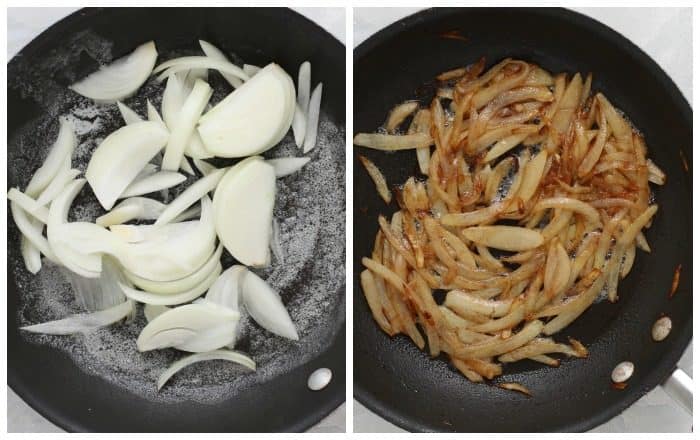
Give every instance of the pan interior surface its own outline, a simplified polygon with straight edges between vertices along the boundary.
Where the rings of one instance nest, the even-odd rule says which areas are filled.
[[[123,8],[81,10],[53,26],[21,51],[8,66],[8,172],[8,187],[24,187],[43,159],[57,132],[60,115],[74,123],[79,142],[72,165],[84,171],[92,151],[107,134],[124,125],[115,105],[97,105],[68,90],[67,86],[103,64],[126,54],[145,41],[155,40],[160,62],[176,56],[201,54],[197,41],[202,38],[218,46],[236,62],[262,65],[276,61],[295,79],[299,64],[308,59],[314,65],[312,84],[324,82],[324,97],[317,144],[304,171],[277,181],[275,216],[279,221],[284,262],[276,261],[268,268],[258,271],[281,295],[300,334],[298,343],[271,335],[248,318],[244,324],[246,330],[236,348],[251,355],[259,366],[254,374],[222,361],[201,363],[182,371],[158,393],[155,386],[158,376],[169,364],[187,354],[172,350],[138,353],[134,342],[145,322],[140,306],[135,321],[74,337],[20,334],[17,327],[80,313],[68,283],[57,268],[46,262],[36,277],[25,270],[19,250],[19,231],[8,218],[8,383],[24,400],[56,424],[70,431],[303,431],[344,401],[344,295],[345,141],[344,46],[304,17],[285,9],[176,9]],[[126,104],[145,117],[146,97],[159,109],[164,85],[151,78]],[[70,221],[93,220],[103,212],[90,190],[84,190],[73,205]],[[311,392],[306,385],[308,375],[320,367],[332,368],[334,379],[322,392]],[[302,156],[289,133],[278,146],[264,154],[266,158]],[[220,101],[232,89],[216,71],[209,71],[209,81],[216,92],[211,102]],[[226,268],[235,262],[228,254],[222,262]],[[166,202],[172,200],[177,192],[171,192]]]
[[[443,356],[435,360],[418,350],[406,336],[387,337],[374,322],[359,285],[362,257],[370,255],[377,228],[377,215],[391,215],[398,206],[383,204],[361,163],[354,158],[354,313],[354,375],[356,399],[389,421],[411,431],[496,432],[586,431],[610,419],[669,376],[690,340],[692,332],[692,244],[691,175],[683,166],[681,154],[692,164],[692,110],[674,84],[650,58],[625,38],[592,19],[562,9],[440,9],[426,10],[406,18],[372,36],[354,51],[354,132],[373,132],[382,124],[389,109],[406,99],[418,99],[426,106],[434,92],[433,78],[439,73],[475,62],[484,55],[488,66],[508,57],[534,62],[551,72],[593,72],[593,90],[602,92],[629,117],[646,138],[650,157],[669,175],[666,185],[653,188],[660,211],[647,235],[653,253],[638,252],[632,272],[620,284],[620,300],[614,304],[598,302],[554,339],[566,340],[566,335],[580,340],[590,351],[587,359],[562,359],[561,367],[551,368],[529,361],[504,366],[504,375],[494,382],[520,382],[534,394],[531,398],[490,385],[469,383]],[[414,150],[387,153],[357,148],[381,169],[391,187],[403,184],[409,176],[419,176]],[[610,372],[620,361],[634,361],[636,371],[623,391],[611,388]],[[651,327],[662,313],[672,317],[674,327],[669,337],[659,344],[651,341]],[[677,265],[683,264],[679,288],[672,300],[667,297]]]

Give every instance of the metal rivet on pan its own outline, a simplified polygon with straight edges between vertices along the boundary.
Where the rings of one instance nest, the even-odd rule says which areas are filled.
[[[613,382],[617,383],[621,383],[627,381],[632,375],[634,371],[634,364],[628,361],[619,363],[613,370],[611,377]]]
[[[326,387],[330,382],[332,377],[332,373],[330,369],[326,368],[319,368],[312,373],[309,377],[307,383],[308,387],[314,391],[318,391]]]
[[[654,324],[652,328],[652,339],[657,342],[664,340],[669,334],[672,328],[672,322],[670,318],[665,316],[658,319]]]

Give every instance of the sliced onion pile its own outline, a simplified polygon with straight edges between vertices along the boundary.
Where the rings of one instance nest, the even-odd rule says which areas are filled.
[[[322,85],[318,85],[311,94],[311,67],[307,61],[299,68],[298,95],[291,77],[278,64],[236,66],[213,44],[199,40],[204,55],[171,59],[154,68],[158,56],[154,42],[149,42],[69,87],[75,92],[99,102],[116,104],[125,125],[107,136],[94,151],[81,179],[82,170],[72,169],[71,156],[78,143],[72,124],[61,119],[59,133],[42,166],[37,170],[23,192],[13,187],[8,193],[12,216],[22,235],[21,252],[27,269],[33,274],[41,270],[41,255],[61,266],[75,291],[77,302],[88,312],[53,321],[22,327],[24,331],[61,335],[87,332],[134,317],[136,303],[143,303],[147,322],[135,343],[139,351],[173,348],[195,354],[175,362],[158,380],[159,389],[180,369],[202,360],[225,359],[255,370],[255,362],[246,355],[232,350],[238,337],[241,313],[247,313],[269,333],[298,341],[298,332],[277,291],[245,266],[262,267],[269,265],[271,247],[279,264],[283,264],[281,236],[272,216],[278,179],[297,172],[310,161],[309,157],[265,159],[258,155],[274,147],[293,128],[295,142],[306,153],[315,147]],[[160,113],[148,100],[145,118],[121,101],[137,92],[153,73],[166,80]],[[106,212],[93,222],[68,222],[70,208],[87,183]],[[177,170],[194,175],[188,156],[201,176],[167,205],[148,196],[182,184],[187,178]],[[213,106],[209,105],[213,90],[207,82],[209,68],[218,71],[235,90]],[[204,160],[212,157],[245,158],[232,166],[217,168]],[[224,248],[242,264],[223,269],[221,259]]]

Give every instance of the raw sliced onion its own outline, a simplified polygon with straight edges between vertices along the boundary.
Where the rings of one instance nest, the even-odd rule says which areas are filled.
[[[64,164],[66,157],[71,157],[74,150],[77,145],[77,139],[74,133],[72,124],[66,120],[61,118],[59,132],[57,138],[42,165],[35,173],[32,177],[25,191],[28,196],[35,198],[48,186]]]
[[[118,322],[124,319],[132,313],[135,305],[133,301],[127,299],[127,301],[107,309],[90,313],[72,315],[66,318],[34,325],[19,328],[29,332],[57,335],[68,335],[78,333],[86,333]]]
[[[147,116],[148,120],[154,122],[158,122],[162,124],[164,124],[164,122],[158,111],[152,103],[147,98]]]
[[[188,91],[185,82],[180,75],[172,75],[168,80],[163,96],[161,109],[165,123],[170,130],[174,131],[179,121],[179,115],[182,108],[188,95]],[[214,157],[208,152],[207,152],[197,131],[193,130],[186,147],[185,152],[186,155],[200,159]]]
[[[141,197],[132,197],[124,200],[118,204],[108,213],[96,219],[96,224],[105,227],[112,225],[124,223],[134,219],[143,220],[155,220],[164,210],[166,205],[153,199]]]
[[[229,309],[204,303],[198,304],[189,304],[174,308],[161,314],[143,328],[137,340],[137,347],[139,351],[146,351],[174,346],[182,344],[188,339],[196,338],[198,334],[227,323],[234,322],[239,318],[239,313]],[[182,335],[173,335],[174,337],[164,337],[163,333],[173,330],[183,330],[190,333],[191,337],[183,340]],[[219,348],[225,344],[218,345],[218,340],[211,343],[207,351]]]
[[[18,228],[26,239],[44,255],[52,261],[60,265],[60,260],[54,253],[51,248],[49,241],[43,236],[40,228],[35,227],[25,211],[16,202],[11,201],[10,206],[13,219]]]
[[[200,45],[205,55],[211,58],[220,60],[224,61],[228,61],[228,59],[223,52],[213,45],[203,40],[199,40]],[[243,84],[243,80],[236,76],[225,72],[221,72],[222,75],[226,80],[232,87],[237,88]]]
[[[216,280],[221,272],[221,265],[217,262],[216,268],[200,283],[194,287],[185,291],[167,294],[162,294],[143,291],[132,288],[122,283],[120,286],[127,297],[136,301],[147,304],[160,305],[176,305],[189,302],[202,295]]]
[[[130,54],[102,67],[97,71],[68,87],[81,95],[99,102],[114,102],[133,95],[136,91],[148,78],[155,64],[158,55],[154,42],[150,41],[138,47]]]
[[[292,128],[296,145],[301,148],[306,134],[307,123],[305,114],[298,104],[295,106],[295,110],[292,122]]]
[[[144,166],[144,167],[139,173],[134,180],[136,181],[153,174],[158,171],[158,166],[153,163],[149,163]],[[156,157],[158,156],[157,154]]]
[[[234,265],[224,271],[209,289],[204,299],[218,305],[239,311],[241,277],[247,270],[246,266],[238,265]]]
[[[205,81],[198,80],[195,84],[193,89],[184,102],[178,114],[176,123],[172,129],[164,155],[161,169],[173,171],[177,170],[182,159],[189,140],[194,130],[196,124],[212,94],[212,89]]]
[[[245,64],[244,63],[243,68],[244,73],[250,77],[252,77],[260,71],[262,69],[258,66],[249,64]]]
[[[111,209],[115,202],[147,163],[158,153],[168,140],[168,131],[160,123],[146,121],[128,125],[117,130],[108,136],[98,147],[94,152],[88,165],[85,175],[101,205],[107,210]]]
[[[132,225],[124,224],[112,225],[109,227],[110,231],[119,237],[123,241],[127,243],[137,243],[149,240],[156,240],[159,235],[174,236],[191,233],[199,226],[199,222],[195,221],[189,221],[177,223],[174,222],[161,227],[157,227],[153,225]]]
[[[297,103],[305,116],[308,115],[309,101],[310,100],[311,68],[310,62],[306,61],[300,65],[298,76],[297,93]]]
[[[45,224],[48,218],[48,208],[39,204],[33,199],[15,188],[12,188],[8,193],[7,198],[11,201],[16,202],[24,211]]]
[[[269,242],[276,187],[273,167],[259,157],[252,157],[238,163],[228,171],[219,184],[214,196],[215,221],[217,234],[230,254],[244,265],[258,267],[268,265],[270,260]]]
[[[277,144],[289,130],[294,115],[295,101],[294,85],[289,75],[276,64],[269,64],[251,79],[235,90],[200,118],[198,129],[207,151],[218,157],[240,157],[249,156],[263,152]]]
[[[230,321],[202,330],[196,336],[173,346],[173,348],[183,351],[194,352],[206,352],[217,348],[221,348],[235,342],[235,333],[238,322],[238,317]]]
[[[227,73],[235,76],[245,81],[249,80],[249,76],[244,73],[242,69],[230,62],[205,56],[192,56],[173,59],[163,63],[156,67],[153,71],[154,74],[163,71],[157,78],[159,82],[173,74],[192,69],[214,69],[223,73]]]
[[[154,281],[143,278],[129,272],[125,272],[125,276],[134,284],[145,291],[161,294],[176,294],[176,293],[189,290],[199,285],[210,276],[210,274],[216,270],[222,253],[223,246],[220,243],[216,250],[205,264],[194,272],[186,277],[180,279],[169,281]],[[209,288],[210,293],[214,285]]]
[[[218,168],[211,164],[203,160],[199,159],[193,159],[194,164],[195,166],[200,172],[203,176],[206,176],[211,173],[217,170]]]
[[[172,308],[166,306],[160,305],[144,304],[144,314],[147,322],[150,322],[158,316]]]
[[[124,241],[108,230],[94,223],[88,222],[71,222],[60,224],[56,227],[56,234],[60,236],[60,241],[67,247],[76,252],[85,256],[86,261],[95,261],[96,270],[100,271],[101,264],[96,263],[100,261],[100,255],[90,255],[93,254],[106,254],[120,257],[123,249]]]
[[[139,180],[135,180],[125,188],[119,198],[125,198],[147,194],[176,186],[186,180],[186,176],[176,172],[166,171],[161,171],[149,175]]]
[[[260,325],[267,330],[280,336],[294,340],[299,339],[295,326],[290,317],[278,293],[271,288],[268,284],[254,273],[249,271],[243,275],[241,291],[243,303],[253,319]]]
[[[273,217],[272,226],[271,240],[270,244],[271,250],[276,259],[279,264],[284,264],[284,256],[281,245],[281,235],[279,225],[276,219]]]
[[[193,206],[193,207],[183,212],[173,219],[171,223],[175,223],[184,222],[184,221],[199,217],[201,212],[201,206]]]
[[[275,172],[275,176],[279,178],[289,175],[301,169],[304,165],[310,161],[310,158],[306,157],[301,158],[280,158],[267,160],[267,162],[273,166]]]
[[[74,169],[67,167],[60,171],[46,188],[41,193],[37,199],[37,203],[43,206],[48,204],[54,200],[60,192],[64,189],[67,184],[73,180],[80,174],[80,170]]]
[[[42,265],[41,258],[41,254],[38,248],[32,244],[32,242],[28,240],[26,236],[22,235],[20,247],[21,253],[25,266],[30,273],[34,274],[38,273]],[[38,220],[34,219],[30,221],[32,226],[36,231],[36,233],[40,235],[44,225]]]
[[[179,165],[179,169],[191,175],[195,174],[194,170],[190,164],[185,156],[183,156],[181,160]]]
[[[304,153],[307,153],[313,149],[316,145],[319,121],[323,83],[319,83],[313,92],[310,99],[307,120],[307,126],[304,144]]]
[[[192,69],[187,72],[185,79],[185,85],[190,91],[193,89],[194,85],[198,79],[206,82],[208,79],[208,69]]]
[[[244,366],[255,372],[256,364],[252,359],[244,354],[238,352],[226,350],[215,350],[207,352],[194,354],[181,359],[175,362],[162,373],[159,377],[157,386],[159,390],[166,384],[171,377],[181,370],[188,366],[198,362],[210,360],[224,360],[236,363]]]
[[[169,222],[216,187],[228,168],[223,168],[212,173],[200,179],[190,186],[168,205],[156,221],[154,225],[161,225]]]
[[[136,112],[124,104],[120,101],[117,101],[117,105],[120,113],[126,125],[128,125],[139,122],[141,122],[144,120]]]

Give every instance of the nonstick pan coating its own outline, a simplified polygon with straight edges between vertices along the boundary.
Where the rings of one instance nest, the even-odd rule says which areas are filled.
[[[29,343],[18,332],[17,313],[22,291],[10,260],[18,258],[18,232],[8,215],[8,246],[16,246],[8,253],[7,320],[8,383],[27,403],[55,424],[69,431],[191,432],[220,431],[303,431],[326,416],[344,400],[345,376],[344,278],[335,295],[339,319],[334,320],[337,330],[327,348],[312,354],[309,361],[285,373],[215,404],[186,401],[167,403],[146,400],[104,379],[81,370],[67,354],[49,345]],[[345,54],[343,45],[315,24],[288,9],[268,8],[219,9],[215,8],[120,8],[116,9],[84,9],[55,24],[22,50],[8,65],[10,79],[19,66],[41,61],[81,32],[91,30],[112,43],[112,52],[116,58],[129,52],[140,43],[154,39],[160,50],[197,50],[197,39],[201,38],[223,46],[249,62],[260,63],[274,60],[294,77],[301,62],[308,59],[313,65],[314,82],[324,81],[323,111],[341,130],[345,122]],[[41,104],[32,98],[33,89],[17,90],[8,86],[8,144],[21,128],[45,116]],[[86,54],[77,65],[55,66],[56,83],[69,85],[72,77],[85,75],[96,67]],[[315,393],[307,388],[307,376],[319,367],[329,367],[334,373],[330,386]],[[34,154],[35,160],[26,165],[35,169],[40,165],[40,155]],[[340,165],[337,180],[341,185],[345,178]],[[27,184],[8,179],[8,187]],[[14,157],[27,153],[11,150],[7,156]],[[304,278],[299,280],[299,291],[303,294]],[[335,146],[343,154],[343,143]]]
[[[612,418],[669,376],[692,337],[692,243],[691,174],[682,167],[681,150],[692,168],[692,110],[672,81],[647,55],[618,33],[587,17],[562,9],[497,9],[432,9],[412,15],[375,34],[354,51],[354,132],[375,131],[393,105],[411,97],[430,98],[432,77],[443,71],[468,64],[485,55],[488,66],[508,56],[534,62],[553,72],[593,72],[593,90],[601,91],[618,107],[622,109],[646,137],[650,156],[669,175],[665,186],[653,189],[660,209],[647,236],[653,250],[651,255],[639,251],[632,272],[620,284],[620,301],[614,305],[604,301],[593,306],[558,337],[571,336],[581,340],[590,350],[588,359],[564,359],[559,369],[528,362],[505,366],[502,382],[520,382],[532,391],[532,398],[492,386],[470,383],[442,358],[432,361],[404,336],[389,338],[374,323],[358,283],[362,257],[370,254],[380,212],[386,216],[397,210],[395,203],[388,207],[379,199],[371,181],[355,156],[354,161],[354,397],[379,415],[409,431],[586,431]],[[399,185],[418,171],[413,150],[389,154],[356,147],[355,152],[365,154],[383,171],[390,185]],[[610,371],[623,360],[633,361],[636,369],[625,390],[611,389]],[[662,343],[651,342],[650,327],[662,313],[672,317],[674,329]],[[672,300],[667,299],[674,270],[681,263],[683,267],[678,290]],[[444,38],[448,31],[466,38]]]

